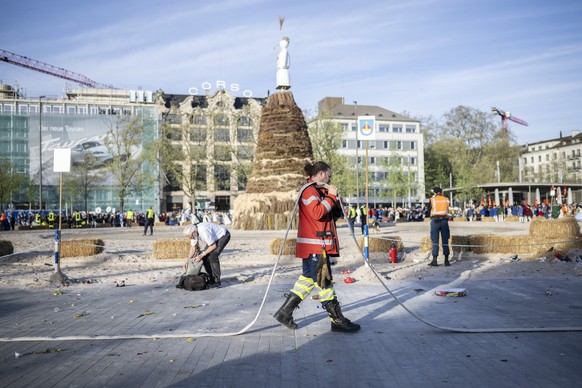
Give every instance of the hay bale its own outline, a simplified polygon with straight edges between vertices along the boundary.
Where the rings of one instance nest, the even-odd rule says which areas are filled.
[[[292,238],[287,238],[281,254],[284,255],[295,255],[296,239]],[[281,249],[281,246],[283,242],[283,238],[276,238],[270,241],[269,247],[272,255],[278,255]]]
[[[399,236],[391,236],[389,237],[381,237],[383,238],[375,237],[369,237],[368,244],[368,251],[371,253],[380,252],[384,252],[388,253],[390,251],[390,247],[393,241],[396,242],[397,249],[399,252],[403,251],[404,247],[402,240]],[[364,249],[364,237],[360,236],[357,240],[359,245],[362,250]]]
[[[471,250],[469,246],[470,242],[469,236],[460,236],[454,235],[449,237],[449,247],[452,252],[467,252]],[[419,248],[422,252],[432,252],[432,242],[430,236],[426,236],[421,239],[421,242]],[[442,251],[442,241],[439,235],[439,251]]]
[[[160,222],[155,222],[154,225],[156,227],[164,226],[166,225],[165,222],[159,221]]]
[[[0,256],[4,256],[9,255],[14,253],[14,250],[12,242],[8,241],[0,240]]]
[[[582,242],[578,239],[565,240],[563,239],[559,242],[551,242],[546,239],[542,239],[526,235],[472,235],[470,238],[471,250],[475,253],[491,253],[512,254],[543,255],[552,248],[566,252],[571,249],[582,248]]]
[[[99,239],[72,239],[74,240],[61,241],[60,252],[60,258],[82,257],[93,256],[103,252],[104,248],[104,244],[103,240]]]
[[[162,239],[154,241],[153,250],[153,259],[186,259],[190,251],[191,244],[189,240],[185,238],[181,239]]]
[[[484,222],[495,222],[495,219],[493,217],[489,216],[485,217],[481,217],[481,221]]]
[[[578,237],[580,234],[580,228],[578,223],[574,217],[566,217],[555,219],[546,219],[542,217],[534,217],[530,223],[529,234],[530,236],[548,240],[550,239],[565,240]]]
[[[510,216],[506,216],[505,218],[505,222],[517,222],[519,221],[519,217],[517,216],[512,215]]]
[[[467,218],[465,217],[455,217],[454,219],[453,217],[453,222],[467,222]]]

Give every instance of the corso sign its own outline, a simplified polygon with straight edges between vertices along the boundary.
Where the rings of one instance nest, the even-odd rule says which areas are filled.
[[[227,90],[227,86],[229,91],[234,92],[240,92],[240,85],[235,83],[229,84],[221,80],[217,80],[215,86],[216,89],[221,90]],[[197,95],[202,91],[206,92],[210,91],[213,87],[212,83],[205,81],[200,86],[200,88],[196,87],[190,87],[187,92],[191,95]],[[247,89],[242,91],[243,97],[252,97],[252,91]]]

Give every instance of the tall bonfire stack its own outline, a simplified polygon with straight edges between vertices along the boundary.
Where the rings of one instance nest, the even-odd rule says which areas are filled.
[[[302,113],[294,101],[293,94],[288,91],[281,91],[273,94],[269,97],[266,105],[263,109],[259,129],[259,135],[252,175],[247,184],[246,192],[238,197],[234,203],[234,228],[245,230],[275,230],[287,228],[297,197],[299,188],[306,182],[304,174],[304,165],[312,161],[313,154],[306,123]],[[297,216],[292,222],[292,227],[297,227]]]

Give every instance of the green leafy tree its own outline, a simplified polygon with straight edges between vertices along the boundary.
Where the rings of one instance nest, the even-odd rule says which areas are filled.
[[[136,188],[140,188],[145,184],[142,180],[145,175],[141,171],[149,165],[153,165],[156,155],[156,148],[155,139],[145,137],[145,132],[146,118],[141,116],[123,117],[118,118],[116,122],[111,123],[107,131],[104,143],[112,157],[111,161],[105,165],[113,177],[119,194],[120,213],[124,211],[125,201],[126,196]]]
[[[380,164],[386,172],[384,179],[379,180],[382,187],[381,192],[381,196],[392,198],[392,206],[396,208],[398,197],[404,197],[408,195],[408,189],[411,187],[409,181],[409,169],[402,165],[400,157],[389,157],[381,159]]]
[[[310,120],[308,126],[309,135],[312,145],[314,161],[323,160],[331,166],[333,173],[332,183],[338,187],[339,192],[345,196],[351,195],[356,192],[355,175],[355,170],[348,167],[348,158],[338,152],[344,138],[344,133],[341,127],[338,123],[334,123],[327,112],[322,112],[322,114]]]
[[[7,205],[12,202],[12,195],[15,189],[19,187],[26,181],[26,177],[22,174],[16,173],[12,162],[6,159],[0,159],[0,210],[5,209],[5,205]]]
[[[65,193],[74,198],[82,197],[84,204],[84,210],[88,212],[88,200],[91,194],[98,185],[104,178],[104,174],[101,169],[96,168],[97,161],[94,155],[86,153],[83,156],[83,160],[77,165],[72,166],[71,172],[63,175],[63,184],[66,188]]]

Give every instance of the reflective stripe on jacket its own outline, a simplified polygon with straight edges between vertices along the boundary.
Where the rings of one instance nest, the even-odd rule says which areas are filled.
[[[338,199],[334,196],[330,195],[326,188],[316,188],[313,184],[304,189],[300,195],[299,204],[299,223],[296,244],[296,257],[305,259],[311,254],[320,254],[322,251],[322,237],[317,236],[317,231],[331,231],[332,236],[327,236],[324,238],[327,254],[339,254],[339,243],[337,237],[336,225],[332,213],[332,209]]]
[[[450,205],[449,199],[439,194],[437,194],[430,198],[431,207],[430,216],[444,216],[448,215],[449,207],[449,203]]]

